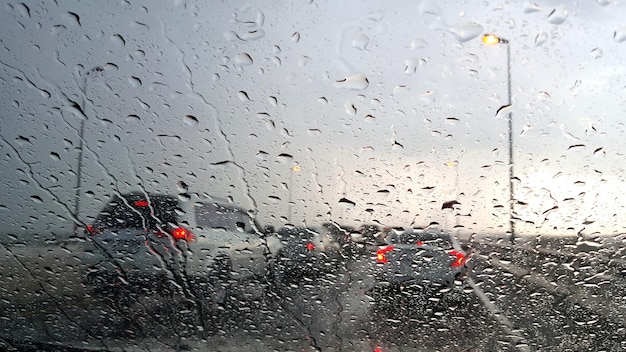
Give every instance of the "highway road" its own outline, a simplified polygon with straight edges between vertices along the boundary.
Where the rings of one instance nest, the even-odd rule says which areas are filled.
[[[459,296],[429,290],[404,292],[382,299],[368,291],[374,282],[367,269],[373,260],[370,254],[347,256],[336,272],[279,286],[263,280],[237,283],[225,301],[199,317],[197,301],[186,299],[175,287],[98,293],[81,281],[80,243],[51,244],[37,247],[0,245],[1,290],[0,311],[0,349],[19,350],[49,349],[53,345],[73,346],[64,350],[237,351],[291,350],[296,351],[389,351],[531,351],[626,350],[626,282],[624,261],[619,239],[605,246],[573,240],[519,240],[513,247],[509,242],[483,239],[467,243],[472,252],[473,271]]]

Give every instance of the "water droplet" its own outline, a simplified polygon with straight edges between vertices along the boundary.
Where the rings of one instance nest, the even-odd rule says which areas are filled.
[[[299,32],[294,32],[291,37],[292,41],[297,43],[299,42],[301,37]]]
[[[567,10],[564,6],[558,6],[560,7],[554,9],[548,16],[548,23],[556,25],[559,25],[566,21],[567,18],[569,14]]]
[[[43,204],[43,201],[41,197],[36,195],[32,195],[30,199],[36,203],[41,204]]]
[[[139,122],[141,120],[139,116],[134,114],[129,114],[131,115],[128,115],[126,120],[129,122]]]
[[[249,97],[247,93],[248,92],[243,91],[239,91],[238,94],[239,99],[243,102],[247,102],[252,101]]]
[[[364,121],[370,122],[375,120],[375,116],[374,116],[370,114],[366,115],[364,119],[366,120]]]
[[[539,46],[543,44],[547,41],[548,37],[548,35],[546,32],[542,32],[535,37],[535,46]]]
[[[50,152],[50,156],[52,160],[58,161],[61,160],[60,155],[56,152]]]
[[[134,76],[132,76],[129,78],[129,82],[130,84],[133,88],[137,88],[141,86],[142,85],[142,81],[138,78]]]
[[[510,112],[512,107],[512,105],[511,104],[508,104],[504,105],[499,108],[498,109],[495,116],[498,117],[498,116],[502,116]]]
[[[29,7],[25,4],[23,3],[19,3],[17,6],[18,11],[20,12],[23,17],[29,17],[30,19],[30,11]]]
[[[308,135],[311,136],[318,136],[322,135],[322,133],[320,129],[309,129],[308,131]]]
[[[591,50],[591,57],[595,59],[601,58],[603,54],[602,50],[599,48],[593,48],[595,49]]]
[[[393,92],[394,94],[409,93],[410,93],[410,88],[404,85],[399,85],[395,87],[394,86]]]
[[[339,201],[339,205],[346,209],[350,209],[355,207],[356,203],[346,198],[341,198]]]
[[[298,60],[298,67],[302,68],[306,66],[311,60],[312,59],[308,56],[304,56],[303,54]]]
[[[410,45],[411,50],[420,49],[428,47],[428,43],[425,40],[421,39],[413,39]]]
[[[551,97],[550,94],[544,91],[542,91],[537,94],[537,100],[545,103],[549,101]]]
[[[357,109],[354,104],[350,103],[351,102],[346,102],[344,106],[345,108],[346,113],[350,116],[356,116],[357,112]]]
[[[254,30],[248,31],[241,35],[240,38],[247,41],[251,41],[258,40],[264,37],[265,36],[265,32],[261,29],[258,29]]]
[[[236,55],[234,59],[237,64],[243,66],[249,66],[253,64],[253,60],[251,56],[249,54],[245,53],[240,53]]]
[[[584,149],[586,146],[583,144],[576,144],[568,147],[568,151],[576,151]]]
[[[613,38],[616,42],[621,43],[621,42],[626,41],[626,26],[620,26],[622,27],[618,27],[614,32]]]
[[[598,5],[603,6],[605,6],[611,3],[611,0],[597,0]]]
[[[289,154],[285,153],[282,153],[277,156],[277,160],[282,163],[288,164],[292,164],[293,162],[293,156]]]
[[[65,19],[67,19],[69,23],[80,26],[81,25],[80,21],[80,17],[78,14],[69,11],[64,14]]]
[[[415,74],[417,72],[417,68],[424,62],[417,58],[410,58],[406,60],[405,61],[405,73],[409,75]]]
[[[199,121],[195,116],[191,115],[186,115],[184,118],[184,122],[189,126],[190,126],[194,127],[198,125]]]
[[[526,13],[532,13],[537,12],[541,10],[541,7],[538,5],[529,1],[525,1],[523,5],[524,9],[523,12]]]
[[[352,43],[353,47],[360,50],[366,50],[370,40],[368,36],[364,34],[359,34],[353,38]]]
[[[394,140],[392,146],[392,150],[397,151],[402,150],[404,149],[403,145]]]
[[[428,90],[420,95],[419,97],[421,101],[422,101],[426,104],[430,104],[434,103],[435,99],[434,98],[434,91],[430,90]]]
[[[191,196],[189,194],[185,193],[179,193],[178,196],[179,200],[181,200],[183,202],[187,202],[191,200]]]
[[[483,27],[477,23],[471,22],[466,22],[450,28],[448,31],[454,35],[458,41],[463,43],[475,38],[480,35],[483,31]]]
[[[120,35],[118,34],[116,34],[111,36],[111,39],[116,45],[125,46],[126,42],[124,38]]]
[[[335,87],[353,90],[364,90],[368,87],[369,83],[368,79],[364,74],[360,73],[356,73],[347,77],[344,79],[335,82]]]
[[[424,14],[428,14],[435,15],[439,16],[441,12],[437,4],[439,2],[436,0],[423,0],[420,4],[418,8],[419,12],[423,15]]]

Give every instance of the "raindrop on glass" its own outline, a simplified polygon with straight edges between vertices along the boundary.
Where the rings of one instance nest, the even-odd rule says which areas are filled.
[[[457,39],[458,41],[463,43],[475,38],[480,35],[483,31],[483,27],[477,23],[471,22],[463,23],[456,26],[449,28],[449,32],[453,34]]]
[[[542,32],[535,37],[535,46],[539,46],[543,44],[547,41],[548,37],[548,35],[546,32]]]
[[[253,60],[251,56],[249,54],[245,53],[240,53],[236,55],[234,59],[237,64],[243,66],[249,66],[253,64]]]
[[[593,48],[595,49],[591,50],[591,57],[595,59],[601,58],[603,54],[602,50],[599,48]]]
[[[264,37],[265,36],[265,32],[261,29],[256,29],[258,30],[254,30],[248,31],[241,35],[240,38],[247,41],[251,41],[258,40]]]
[[[353,38],[352,43],[353,47],[360,50],[366,50],[370,40],[368,36],[364,34],[359,34]]]
[[[113,42],[114,43],[121,46],[125,46],[126,45],[126,41],[125,40],[121,35],[117,34],[111,36],[111,39]]]
[[[192,126],[193,127],[198,125],[199,121],[196,116],[191,115],[187,115],[184,117],[184,121],[188,126]]]
[[[548,16],[548,23],[555,25],[559,25],[565,22],[569,14],[567,10],[564,6],[560,6],[552,11]]]
[[[616,42],[620,43],[626,40],[626,26],[623,26],[619,27],[614,31],[613,38]]]
[[[368,87],[369,83],[368,79],[364,74],[360,73],[356,73],[347,77],[344,79],[335,82],[335,87],[353,90],[364,90]]]
[[[41,197],[36,195],[32,195],[31,198],[32,201],[38,204],[43,204],[43,201]]]
[[[537,12],[541,10],[541,7],[538,5],[529,1],[525,1],[523,6],[524,8],[523,12],[526,13],[532,13]]]
[[[346,209],[350,209],[355,207],[356,203],[346,198],[341,198],[339,201],[339,205],[344,208]]]

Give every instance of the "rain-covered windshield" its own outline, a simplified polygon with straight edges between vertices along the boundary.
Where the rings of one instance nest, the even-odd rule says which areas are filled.
[[[536,1],[373,0],[229,1],[170,0],[48,1],[4,0],[0,10],[0,350],[19,351],[622,351],[626,350],[626,242],[624,154],[626,137],[626,0]]]

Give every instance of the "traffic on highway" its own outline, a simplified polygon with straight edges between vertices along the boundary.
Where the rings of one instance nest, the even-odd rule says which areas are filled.
[[[626,7],[620,0],[566,1],[343,0],[265,1],[234,0],[205,2],[196,0],[32,1],[5,0],[0,7],[0,277],[0,351],[357,351],[361,352],[626,351],[626,222],[621,212],[626,206],[623,158],[626,129],[623,119],[626,57]]]

